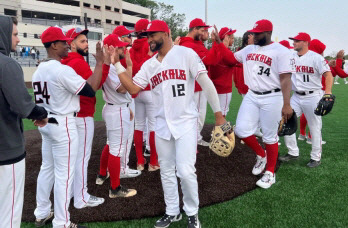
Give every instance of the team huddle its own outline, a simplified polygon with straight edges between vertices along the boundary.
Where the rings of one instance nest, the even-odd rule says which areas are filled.
[[[68,207],[73,196],[75,208],[95,207],[104,203],[105,199],[88,194],[87,173],[94,134],[95,94],[101,88],[105,104],[101,113],[106,126],[107,141],[100,157],[100,168],[96,176],[96,185],[103,185],[110,178],[109,198],[131,197],[137,194],[137,190],[121,184],[122,178],[136,178],[144,172],[160,172],[166,208],[165,215],[156,222],[154,228],[163,228],[182,219],[179,203],[178,177],[183,195],[183,209],[186,214],[189,228],[201,227],[198,215],[199,205],[198,186],[195,165],[198,152],[197,145],[210,146],[209,142],[203,140],[201,133],[205,120],[208,102],[213,111],[216,126],[221,126],[222,134],[228,135],[232,131],[256,153],[256,162],[250,173],[259,177],[256,185],[267,190],[276,182],[275,168],[278,159],[285,162],[299,158],[299,152],[295,133],[284,137],[288,153],[278,158],[278,127],[281,119],[290,120],[295,115],[308,123],[310,129],[312,149],[308,167],[315,168],[321,164],[322,144],[322,116],[328,113],[314,113],[321,99],[332,103],[334,99],[332,93],[333,75],[345,76],[341,69],[344,52],[340,50],[336,61],[327,62],[323,56],[325,45],[317,39],[313,39],[305,32],[289,38],[294,42],[294,48],[286,41],[272,42],[273,23],[264,19],[256,22],[251,30],[244,33],[242,46],[235,52],[231,51],[236,30],[224,27],[219,30],[214,26],[210,35],[208,29],[212,27],[197,18],[191,21],[187,36],[172,40],[170,29],[164,21],[141,19],[135,25],[134,31],[120,25],[96,47],[96,65],[93,72],[84,58],[88,53],[87,29],[71,28],[65,35],[59,27],[50,27],[42,33],[41,40],[47,51],[49,58],[40,63],[32,79],[35,103],[47,110],[48,124],[37,124],[42,137],[42,163],[37,182],[35,221],[37,228],[52,220],[53,227],[85,227],[71,222]],[[232,82],[243,97],[233,131],[226,119],[229,110],[232,96]],[[128,166],[129,156],[133,142],[136,150],[137,165],[135,170]],[[212,47],[208,50],[203,43],[212,38]],[[52,188],[54,192],[54,210],[50,199]],[[257,136],[262,138],[264,146],[260,145]],[[300,141],[305,137],[301,128]],[[131,37],[133,32],[136,38],[133,42]],[[148,165],[145,156],[150,157]]]

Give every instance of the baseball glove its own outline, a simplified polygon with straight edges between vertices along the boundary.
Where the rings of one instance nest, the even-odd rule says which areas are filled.
[[[293,134],[297,131],[297,116],[294,110],[293,113],[293,114],[290,119],[288,119],[285,123],[285,120],[284,115],[282,118],[279,124],[278,129],[278,136],[292,135]]]
[[[220,156],[225,157],[229,156],[232,152],[235,146],[235,137],[234,132],[229,122],[227,122],[223,125],[219,126],[215,126],[212,132],[212,139],[211,137],[209,148],[215,153]]]
[[[314,113],[319,116],[323,116],[329,113],[333,107],[335,99],[335,96],[331,94],[325,94],[321,99],[318,104],[317,108],[315,109]]]

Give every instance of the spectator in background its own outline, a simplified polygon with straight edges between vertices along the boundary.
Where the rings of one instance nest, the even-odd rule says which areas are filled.
[[[36,50],[36,56],[37,60],[39,60],[39,56],[40,54],[39,50]]]
[[[31,51],[30,52],[33,59],[35,59],[36,54],[36,50],[35,47],[32,47]]]
[[[26,53],[25,48],[26,47],[22,47],[21,52],[21,57],[23,58],[25,55],[25,51]]]

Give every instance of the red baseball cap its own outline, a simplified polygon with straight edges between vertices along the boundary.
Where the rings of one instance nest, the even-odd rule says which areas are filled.
[[[41,39],[42,43],[47,43],[55,41],[70,41],[74,39],[70,38],[69,38],[65,36],[61,28],[57,27],[48,27],[41,35]]]
[[[125,26],[121,25],[119,26],[118,26],[113,30],[112,34],[115,34],[121,37],[127,35],[128,35],[134,32],[134,30],[128,30]]]
[[[230,28],[225,27],[221,28],[219,32],[219,36],[221,40],[224,39],[225,36],[228,35],[234,34],[237,30],[233,30]]]
[[[318,39],[314,39],[310,41],[310,43],[309,50],[313,51],[319,54],[321,54],[325,51],[326,47],[326,45],[319,40]]]
[[[139,32],[147,29],[147,27],[150,22],[148,19],[141,19],[137,21],[135,25],[135,32]]]
[[[295,47],[290,46],[290,45],[289,41],[285,40],[283,40],[278,43],[289,49],[293,49]]]
[[[254,26],[252,30],[248,30],[248,32],[255,33],[260,33],[269,31],[273,31],[273,25],[269,20],[264,19],[257,21],[254,25]]]
[[[152,32],[164,32],[169,33],[169,28],[166,22],[161,20],[156,20],[152,21],[148,24],[146,32],[141,33],[145,35],[146,34]]]
[[[108,36],[104,38],[103,43],[105,45],[117,47],[124,47],[128,45],[129,45],[129,43],[121,41],[120,37],[118,35],[114,34],[112,34],[108,35]]]
[[[309,34],[302,32],[298,33],[295,37],[289,37],[289,39],[294,40],[301,41],[305,41],[310,42],[311,40],[311,38]]]
[[[82,34],[87,35],[89,31],[86,29],[82,29],[78,27],[74,28],[73,28],[67,31],[66,36],[68,38],[75,39],[78,35]]]
[[[189,25],[189,28],[200,27],[212,27],[208,25],[204,22],[203,21],[203,20],[199,18],[196,18],[192,20]]]

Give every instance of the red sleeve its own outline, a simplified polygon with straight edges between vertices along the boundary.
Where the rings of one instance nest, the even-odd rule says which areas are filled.
[[[210,50],[206,49],[206,52],[204,56],[200,56],[203,62],[206,66],[213,65],[217,65],[221,60],[221,54],[220,54],[225,46],[224,45],[223,43],[217,44],[215,42]]]
[[[343,61],[342,59],[336,59],[336,66],[332,68],[334,69],[336,74],[340,77],[343,78],[347,78],[348,76],[348,74],[342,69],[342,65]]]
[[[90,68],[90,67],[87,62],[82,59],[76,58],[67,63],[67,65],[74,69],[76,73],[86,80],[90,77],[93,73]]]
[[[231,51],[223,45],[223,47],[221,51],[222,53],[222,57],[224,61],[225,64],[229,66],[236,66],[240,67],[243,65],[238,61],[237,61],[232,51]]]
[[[109,71],[110,67],[110,65],[103,64],[102,73],[102,77],[99,88],[103,85],[105,81],[108,76]]]

